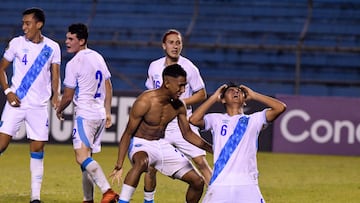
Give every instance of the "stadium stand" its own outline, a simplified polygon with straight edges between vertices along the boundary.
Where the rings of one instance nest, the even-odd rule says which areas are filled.
[[[0,6],[0,49],[5,48],[7,41],[13,36],[21,33],[21,12],[27,7],[38,6],[46,10],[47,20],[44,33],[61,43],[63,51],[63,69],[70,56],[65,52],[64,45],[65,34],[68,25],[75,22],[83,22],[88,24],[90,31],[89,46],[102,53],[106,59],[113,75],[114,89],[121,91],[140,91],[144,89],[144,83],[148,66],[151,61],[162,56],[160,40],[163,32],[170,28],[179,29],[184,35],[184,55],[192,60],[199,67],[207,86],[208,93],[212,93],[219,85],[230,80],[240,82],[269,95],[284,94],[293,94],[327,96],[360,96],[360,12],[360,2],[353,0],[349,1],[335,0],[300,1],[284,0],[273,1],[269,0],[243,1],[229,0],[172,0],[168,1],[160,0],[153,1],[139,0],[62,0],[44,1],[34,0],[22,1],[3,0]]]

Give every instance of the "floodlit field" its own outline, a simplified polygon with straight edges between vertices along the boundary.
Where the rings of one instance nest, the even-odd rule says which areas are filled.
[[[302,155],[286,154],[277,154],[260,152],[258,155],[258,162],[260,174],[260,187],[267,203],[352,203],[359,202],[360,192],[360,157]],[[73,150],[71,145],[49,145],[46,146],[45,161],[45,174],[43,182],[42,199],[45,203],[73,203],[82,201],[82,196],[80,174],[80,168],[75,162]],[[23,203],[29,201],[30,188],[29,161],[29,148],[28,144],[23,144],[11,143],[7,151],[0,158],[0,203]],[[186,184],[177,180],[173,180],[158,173],[158,185],[156,195],[156,202],[161,203],[183,203],[186,189]],[[97,161],[102,165],[104,172],[108,175],[111,171],[115,163],[117,154],[117,147],[113,146],[103,146],[102,152],[94,156]],[[143,179],[142,179],[136,191],[132,202],[139,203],[143,202]],[[100,201],[101,195],[98,188],[96,190],[96,201]],[[127,161],[125,167],[125,173],[129,168],[129,162]],[[212,157],[208,156],[209,163],[212,163]],[[119,193],[120,187],[114,187]]]

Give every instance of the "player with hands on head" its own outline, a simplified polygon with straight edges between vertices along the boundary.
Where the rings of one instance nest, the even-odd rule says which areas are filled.
[[[110,175],[113,181],[121,181],[121,177],[123,172],[123,162],[127,153],[132,164],[132,166],[125,177],[119,199],[119,203],[125,203],[129,202],[138,184],[142,173],[148,171],[149,167],[153,167],[165,175],[174,178],[179,179],[189,184],[186,194],[186,202],[191,203],[195,203],[199,201],[202,195],[204,184],[204,180],[200,175],[193,167],[189,160],[172,145],[162,138],[165,136],[165,130],[170,121],[176,117],[182,134],[187,141],[211,153],[213,148],[204,140],[192,131],[189,124],[187,116],[186,106],[180,98],[181,94],[185,91],[185,87],[187,83],[185,70],[178,64],[174,64],[166,67],[162,74],[163,82],[160,88],[152,90],[145,91],[137,97],[131,109],[128,122],[126,128],[123,133],[118,148],[118,158],[113,171]]]
[[[80,165],[82,173],[83,199],[83,203],[94,203],[94,183],[99,187],[103,195],[101,203],[117,202],[118,196],[112,189],[99,163],[92,158],[92,154],[100,152],[101,148],[101,139],[105,129],[112,125],[111,118],[112,85],[110,79],[111,75],[103,57],[97,52],[87,47],[88,33],[87,25],[80,23],[69,25],[65,43],[68,53],[75,53],[73,57],[66,65],[64,84],[64,92],[59,106],[57,109],[57,117],[63,121],[63,111],[72,101],[74,104],[74,125],[72,133],[72,138],[76,161]]]
[[[265,202],[258,186],[258,173],[256,156],[258,143],[258,137],[260,132],[268,123],[273,121],[286,110],[286,105],[282,102],[274,98],[256,92],[244,85],[239,86],[233,83],[221,86],[202,104],[198,107],[189,119],[191,123],[206,131],[211,131],[213,140],[213,148],[214,152],[213,157],[214,163],[213,174],[210,183],[203,200],[204,203],[223,202],[249,203],[250,202]],[[266,109],[248,115],[244,113],[244,108],[246,101],[254,100],[262,103],[268,107]],[[225,107],[225,113],[206,113],[217,102],[221,102]]]

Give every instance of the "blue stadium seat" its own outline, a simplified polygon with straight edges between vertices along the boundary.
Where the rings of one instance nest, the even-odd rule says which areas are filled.
[[[64,42],[68,24],[79,22],[87,23],[90,31],[89,46],[103,54],[109,65],[115,90],[127,91],[131,90],[138,91],[143,89],[149,63],[163,55],[160,42],[163,32],[171,27],[183,32],[184,42],[183,55],[189,58],[198,66],[207,86],[208,93],[215,91],[219,85],[231,80],[246,84],[257,90],[270,95],[281,94],[294,94],[296,63],[296,47],[308,13],[307,1],[277,0],[236,1],[232,0],[210,0],[188,1],[179,0],[150,2],[145,0],[132,1],[104,0],[98,1],[68,0],[39,1],[33,0],[4,0],[1,4],[0,12],[7,18],[0,18],[0,48],[4,49],[8,40],[15,35],[22,34],[21,25],[21,12],[26,8],[32,6],[42,7],[46,11],[47,21],[43,33],[59,42],[63,51],[63,59],[62,70],[71,56],[65,53]],[[313,2],[312,17],[303,44],[308,50],[302,51],[301,58],[300,87],[299,92],[304,95],[343,96],[360,96],[360,65],[359,49],[360,45],[360,27],[358,23],[360,19],[360,2],[355,0],[348,1],[336,0],[318,0]],[[286,49],[276,48],[281,46]]]

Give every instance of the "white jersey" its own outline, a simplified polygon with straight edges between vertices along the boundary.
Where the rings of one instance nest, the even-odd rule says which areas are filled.
[[[13,75],[11,81],[11,89],[21,100],[21,107],[25,108],[41,106],[46,106],[52,94],[51,83],[51,64],[61,64],[61,56],[59,44],[52,40],[44,36],[43,37],[43,41],[39,43],[34,43],[28,40],[22,35],[11,40],[3,56],[8,61],[13,63]]]
[[[78,52],[66,65],[65,78],[63,83],[66,87],[75,89],[75,94],[73,100],[75,107],[76,116],[80,116],[87,119],[106,119],[106,114],[104,104],[106,94],[105,85],[105,80],[110,79],[111,75],[105,62],[103,58],[100,54],[93,50],[89,49],[85,49]]]
[[[242,115],[229,116],[228,114],[216,113],[209,113],[204,116],[205,126],[205,130],[211,130],[213,139],[213,149],[214,169],[210,184],[211,185],[243,185],[258,184],[258,173],[256,156],[258,144],[258,136],[266,121],[265,110],[248,115],[240,114]],[[244,126],[238,126],[239,123],[248,123]],[[242,122],[239,122],[240,118]]]
[[[179,56],[178,64],[186,71],[187,75],[187,84],[185,88],[185,92],[181,96],[182,99],[191,97],[194,93],[206,87],[198,69],[189,59],[182,56]],[[148,75],[147,79],[145,83],[146,88],[151,89],[156,89],[161,86],[163,82],[162,73],[166,66],[165,61],[165,56],[159,59],[152,62],[151,63],[148,70]],[[178,129],[177,119],[173,119],[167,126],[167,130]],[[187,115],[190,116],[192,112],[191,106],[187,111]]]

